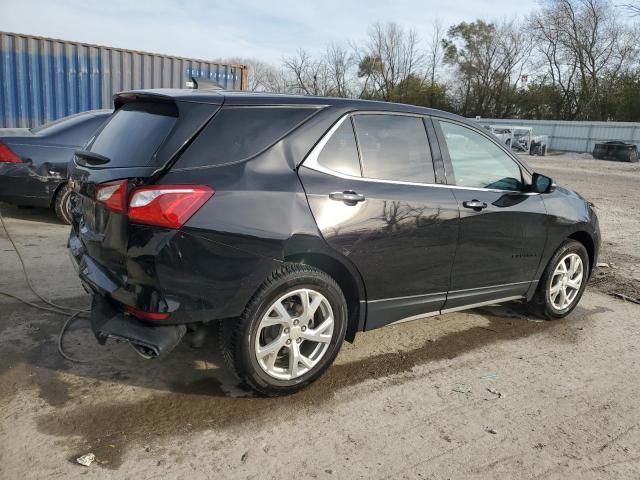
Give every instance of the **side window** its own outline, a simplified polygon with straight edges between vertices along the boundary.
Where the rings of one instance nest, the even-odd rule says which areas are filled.
[[[337,172],[353,176],[361,176],[360,165],[354,133],[351,121],[348,117],[332,135],[318,156],[318,163],[327,168]]]
[[[514,160],[510,157],[497,145],[482,135],[469,128],[456,124],[443,121],[439,121],[445,139],[457,185],[465,187],[480,188],[488,188],[519,191],[523,189],[521,169]]]
[[[362,156],[362,162],[363,176],[368,178],[422,183],[435,183],[435,176],[428,139],[422,118],[412,116],[362,114],[354,116],[355,128]]]
[[[183,155],[180,159],[178,165],[182,168],[206,166],[215,166],[245,160],[254,156],[273,145],[277,141],[317,112],[315,108],[279,106],[259,107],[251,106],[243,107],[223,106]]]

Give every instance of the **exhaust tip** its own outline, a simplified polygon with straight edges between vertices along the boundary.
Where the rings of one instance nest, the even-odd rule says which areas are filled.
[[[131,342],[128,342],[132,347],[137,354],[146,360],[150,360],[158,357],[160,353],[156,350],[147,346]]]

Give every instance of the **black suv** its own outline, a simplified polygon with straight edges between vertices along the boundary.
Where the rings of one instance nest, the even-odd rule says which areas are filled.
[[[545,318],[563,318],[577,305],[597,259],[600,240],[598,221],[591,204],[572,191],[555,186],[550,178],[537,174],[477,124],[451,114],[413,106],[359,100],[188,90],[145,90],[115,95],[115,112],[82,152],[77,151],[71,169],[73,224],[69,245],[84,285],[93,293],[92,327],[101,344],[109,337],[131,342],[145,358],[168,353],[190,331],[207,322],[219,323],[222,352],[244,383],[265,395],[292,393],[318,378],[335,358],[344,339],[352,341],[356,333],[395,323],[500,302],[523,300]]]

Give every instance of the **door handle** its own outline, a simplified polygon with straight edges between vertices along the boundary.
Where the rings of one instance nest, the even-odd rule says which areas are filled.
[[[463,203],[463,207],[472,209],[476,211],[480,211],[488,206],[485,202],[483,202],[479,201],[474,199],[475,200],[468,201],[464,201]]]
[[[353,191],[345,191],[341,192],[331,192],[328,197],[332,200],[341,201],[350,206],[355,206],[356,204],[365,200],[365,196],[363,194],[359,194]]]

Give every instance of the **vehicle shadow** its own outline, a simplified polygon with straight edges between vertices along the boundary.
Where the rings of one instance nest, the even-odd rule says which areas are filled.
[[[0,202],[0,213],[6,218],[35,222],[59,225],[64,226],[65,224],[59,220],[55,213],[51,209],[35,207],[19,207],[2,202]]]
[[[318,381],[305,390],[285,398],[261,398],[247,393],[223,365],[217,347],[218,339],[215,327],[207,329],[201,348],[191,348],[188,339],[166,358],[149,361],[143,360],[126,344],[109,343],[104,347],[98,347],[86,321],[81,320],[71,326],[64,340],[65,352],[86,363],[74,363],[63,360],[57,351],[57,335],[62,324],[60,318],[47,313],[24,320],[24,308],[0,317],[0,344],[3,352],[0,356],[0,397],[0,406],[9,390],[17,391],[26,380],[52,409],[36,419],[38,429],[45,434],[66,437],[79,437],[78,452],[88,443],[105,467],[117,468],[130,442],[142,442],[151,435],[155,438],[213,429],[228,429],[262,422],[270,415],[291,415],[292,411],[303,413],[333,400],[344,390],[367,381],[387,379],[405,381],[420,375],[414,368],[432,362],[454,358],[466,352],[504,340],[509,341],[558,329],[573,319],[588,318],[593,312],[578,309],[564,322],[531,321],[518,306],[508,305],[474,311],[476,320],[459,329],[443,333],[430,330],[428,323],[417,330],[420,338],[412,338],[414,347],[404,349],[390,343],[387,351],[344,362],[339,359]],[[351,355],[375,340],[372,336],[386,334],[382,329],[359,335],[354,345],[347,347]],[[12,370],[5,366],[17,364]],[[407,328],[400,325],[388,328]]]

